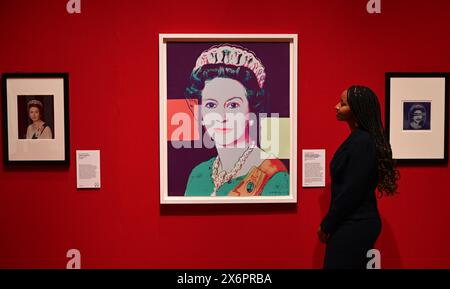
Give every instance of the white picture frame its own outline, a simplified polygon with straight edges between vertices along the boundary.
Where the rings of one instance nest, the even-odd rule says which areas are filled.
[[[160,204],[215,204],[238,203],[297,203],[297,100],[298,86],[297,82],[298,72],[298,42],[296,34],[159,34],[159,100],[160,126]],[[173,89],[173,85],[168,85],[168,80],[170,76],[171,54],[171,47],[180,46],[194,44],[222,45],[229,44],[234,45],[238,43],[246,48],[251,44],[260,43],[268,46],[272,43],[285,44],[287,53],[284,57],[288,58],[286,68],[289,79],[286,79],[289,105],[288,111],[289,117],[280,121],[285,122],[290,139],[288,145],[289,163],[288,167],[289,175],[289,195],[279,196],[198,196],[174,195],[169,190],[171,179],[181,179],[186,180],[186,175],[180,176],[169,171],[169,159],[171,155],[169,144],[168,133],[170,126],[168,122],[168,112],[172,108],[168,106],[168,98],[169,90]],[[178,157],[178,160],[193,157],[195,153],[186,152],[181,155],[186,157]],[[195,65],[195,58],[190,54],[192,67]],[[183,58],[190,53],[186,49]],[[189,74],[187,73],[185,81],[189,80]],[[194,57],[201,55],[198,51]],[[180,97],[180,104],[184,101]],[[180,188],[177,193],[183,192]],[[269,71],[266,78],[270,77]],[[176,63],[180,65],[180,60]]]

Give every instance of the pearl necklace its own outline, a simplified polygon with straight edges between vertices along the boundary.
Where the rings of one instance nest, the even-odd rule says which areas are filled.
[[[214,160],[212,172],[211,176],[213,180],[214,184],[214,189],[212,193],[211,192],[211,196],[216,196],[218,189],[226,182],[230,181],[237,173],[240,170],[250,154],[253,150],[255,146],[249,146],[244,152],[242,155],[235,164],[233,168],[230,172],[228,172],[224,170],[219,173],[218,170],[219,166],[221,162],[220,161],[219,156],[217,156],[215,160]]]

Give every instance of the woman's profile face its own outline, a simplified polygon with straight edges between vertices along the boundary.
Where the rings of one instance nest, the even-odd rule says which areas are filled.
[[[340,100],[335,107],[336,109],[336,119],[340,121],[347,121],[351,119],[352,117],[352,113],[349,106],[347,96],[347,90],[345,90],[341,95]]]
[[[29,115],[30,119],[34,122],[39,120],[40,118],[40,112],[39,108],[35,107],[30,107],[29,111]]]
[[[207,132],[215,142],[217,146],[227,146],[238,143],[245,139],[246,129],[248,121],[249,105],[247,100],[245,87],[238,81],[227,78],[215,78],[206,82],[202,91],[201,106],[201,112],[202,120]]]

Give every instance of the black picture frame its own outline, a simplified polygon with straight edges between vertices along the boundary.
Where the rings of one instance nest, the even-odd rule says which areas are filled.
[[[448,109],[449,101],[449,72],[385,72],[385,127],[387,136],[391,144],[393,152],[393,158],[400,164],[448,164],[448,145],[449,113]],[[429,132],[433,132],[433,126],[429,123],[415,130],[406,128],[405,123],[406,112],[405,109],[411,106],[407,103],[410,102],[420,107],[428,106],[430,111],[427,112],[430,117],[438,118],[439,126],[443,135],[443,141],[440,145],[442,154],[438,157],[425,157],[422,155],[418,157],[411,156],[405,157],[396,156],[396,149],[397,152],[408,145],[401,145],[393,144],[393,134],[399,132],[399,120],[398,101],[394,112],[393,103],[393,92],[392,80],[407,78],[414,80],[411,86],[420,85],[420,80],[433,78],[436,79],[442,79],[444,84],[444,90],[439,103],[443,103],[442,107],[432,106],[433,100],[419,100],[415,99],[407,100],[402,99],[402,104],[403,110],[401,114],[403,123],[402,126],[402,133],[417,133],[416,136],[421,137],[419,133],[423,133],[423,137],[433,136]],[[436,108],[444,108],[443,112],[441,111],[436,117]],[[395,116],[397,123],[394,130],[395,121],[391,116]],[[431,119],[424,118],[424,121],[431,122]],[[430,148],[425,146],[423,149],[424,152]],[[409,144],[414,146],[414,143]],[[434,110],[433,115],[431,112]]]
[[[70,121],[69,98],[69,74],[65,72],[49,73],[4,73],[1,75],[2,87],[2,102],[3,124],[3,154],[4,164],[7,166],[24,165],[28,166],[45,165],[70,166]],[[56,103],[53,107],[53,94],[52,97],[52,113],[61,115],[61,108],[63,111],[63,117],[60,117],[64,123],[57,125],[58,131],[52,134],[52,139],[48,142],[49,146],[57,146],[59,149],[58,157],[50,157],[24,158],[18,159],[11,157],[10,145],[19,144],[19,141],[29,141],[24,137],[18,137],[14,139],[15,143],[10,142],[13,124],[10,118],[10,112],[8,109],[9,101],[13,100],[7,98],[10,97],[8,84],[10,80],[23,80],[25,85],[30,80],[39,80],[54,79],[62,82],[63,87],[62,92],[62,97],[58,92],[59,99],[58,103],[64,102],[56,108]],[[15,95],[18,103],[17,110],[20,107],[20,96],[24,99],[43,97],[49,95],[42,95],[42,92],[32,93],[24,96],[20,95]],[[18,136],[20,128],[17,128],[16,136]],[[33,147],[32,140],[28,146]],[[17,119],[19,119],[19,112],[17,112]],[[58,135],[61,130],[63,133]],[[20,88],[20,85],[15,86]]]

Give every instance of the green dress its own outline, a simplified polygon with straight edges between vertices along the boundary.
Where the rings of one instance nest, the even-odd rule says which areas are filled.
[[[194,168],[191,172],[188,181],[185,193],[185,196],[210,196],[214,188],[214,184],[211,177],[213,164],[215,157],[214,157],[209,160],[201,163]],[[281,171],[276,173],[268,180],[261,193],[261,196],[285,196],[289,195],[289,175],[286,171]],[[222,185],[217,192],[217,196],[227,196],[229,192],[235,188],[247,175],[244,175],[230,180],[230,181]]]

